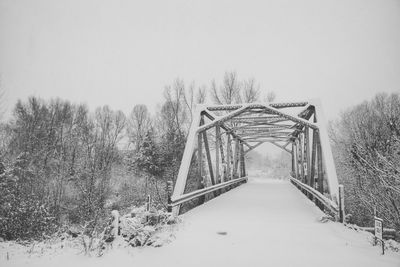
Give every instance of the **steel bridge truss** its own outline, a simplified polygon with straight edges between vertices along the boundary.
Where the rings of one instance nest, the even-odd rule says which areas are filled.
[[[180,167],[172,195],[169,199],[169,207],[175,214],[179,214],[180,205],[195,198],[202,198],[209,193],[220,194],[221,190],[237,185],[247,181],[245,154],[266,142],[273,144],[292,155],[291,181],[321,208],[326,208],[342,217],[343,204],[339,195],[339,187],[326,127],[326,122],[318,99],[309,101],[288,103],[252,103],[210,106],[204,105],[198,105],[194,115]],[[198,189],[185,194],[185,189],[189,171],[194,158],[197,163],[197,170],[200,183]]]

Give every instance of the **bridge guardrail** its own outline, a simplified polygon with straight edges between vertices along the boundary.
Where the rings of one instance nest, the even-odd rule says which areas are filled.
[[[180,196],[176,198],[171,197],[171,200],[169,204],[168,203],[169,207],[173,207],[181,204],[191,200],[193,199],[207,194],[213,192],[231,185],[245,181],[247,181],[248,177],[244,175],[244,177],[237,178],[221,183],[208,187],[187,193]]]
[[[312,195],[317,199],[329,210],[334,214],[336,215],[339,214],[339,209],[338,205],[331,200],[326,197],[315,189],[306,184],[303,183],[296,179],[292,177],[289,177],[290,181],[294,184],[300,187]]]

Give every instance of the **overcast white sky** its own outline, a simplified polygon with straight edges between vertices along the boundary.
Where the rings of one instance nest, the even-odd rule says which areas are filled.
[[[198,85],[204,84],[208,85],[211,79],[221,80],[225,71],[235,70],[241,78],[254,77],[260,84],[262,89],[275,91],[279,101],[321,98],[326,113],[331,120],[340,110],[369,98],[380,91],[391,92],[400,91],[400,1],[391,0],[329,1],[314,0],[300,1],[204,1],[110,1],[0,0],[0,72],[1,86],[6,92],[10,109],[18,98],[24,99],[31,95],[47,98],[58,97],[86,103],[92,108],[105,104],[128,113],[135,104],[144,103],[152,108],[161,101],[163,88],[178,76],[187,81],[195,80]]]

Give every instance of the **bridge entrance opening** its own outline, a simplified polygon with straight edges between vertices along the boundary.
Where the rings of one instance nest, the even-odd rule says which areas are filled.
[[[216,195],[248,181],[246,166],[246,154],[264,143],[270,143],[291,155],[291,168],[288,172],[290,180],[321,208],[328,208],[334,213],[339,213],[339,188],[324,117],[319,100],[311,100],[302,102],[282,103],[249,103],[226,105],[201,105],[197,106],[190,129],[179,171],[172,194],[169,199],[169,209],[179,215],[181,205],[196,198],[200,204],[204,202],[206,195],[212,193]],[[193,169],[197,182],[196,189],[188,192],[187,188],[189,171],[193,177]]]

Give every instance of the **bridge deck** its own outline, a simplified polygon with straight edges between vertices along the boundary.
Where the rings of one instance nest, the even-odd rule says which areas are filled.
[[[400,266],[400,255],[391,254],[382,256],[378,247],[373,247],[368,243],[366,234],[362,234],[346,228],[339,223],[331,222],[324,223],[319,220],[323,214],[317,207],[287,181],[250,179],[249,183],[243,185],[208,202],[184,215],[184,222],[174,241],[169,245],[162,248],[141,251],[137,257],[137,261],[145,263],[149,267],[153,261],[155,266],[161,263],[165,266],[325,266]]]

